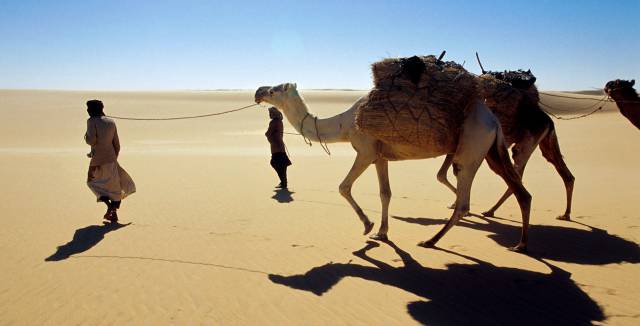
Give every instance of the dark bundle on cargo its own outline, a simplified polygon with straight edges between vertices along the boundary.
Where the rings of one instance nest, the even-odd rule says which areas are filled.
[[[468,107],[479,100],[476,78],[455,62],[445,62],[438,60],[434,55],[417,57],[385,59],[372,65],[374,87],[369,94],[367,99],[358,109],[356,117],[356,125],[359,130],[389,143],[444,149],[454,151],[457,144],[457,138]]]
[[[535,83],[536,77],[532,74],[530,70],[525,71],[520,69],[516,71],[509,71],[497,72],[487,71],[482,73],[485,74],[490,75],[499,80],[505,81],[510,84],[514,87],[522,89],[527,89]]]

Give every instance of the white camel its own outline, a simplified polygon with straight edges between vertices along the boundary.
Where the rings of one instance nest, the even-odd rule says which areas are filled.
[[[358,106],[365,101],[366,97],[359,99],[348,110],[333,117],[321,119],[309,112],[307,105],[297,90],[296,84],[287,83],[271,87],[267,86],[260,87],[255,94],[256,103],[266,102],[281,110],[295,129],[301,134],[313,141],[330,143],[339,142],[350,142],[357,153],[353,166],[339,187],[340,194],[350,203],[364,225],[364,235],[368,234],[374,225],[351,195],[351,189],[354,182],[371,164],[375,164],[378,177],[382,205],[381,224],[377,233],[371,236],[372,239],[385,240],[389,229],[388,220],[388,211],[391,195],[388,174],[388,161],[432,158],[448,154],[453,154],[454,171],[457,177],[456,205],[451,217],[443,228],[429,240],[420,242],[420,246],[432,248],[457,221],[469,211],[470,192],[473,179],[480,165],[485,158],[492,170],[501,176],[515,195],[521,208],[523,226],[520,241],[512,250],[525,251],[527,247],[531,196],[524,187],[509,158],[499,122],[490,110],[482,102],[477,101],[466,116],[459,134],[451,135],[459,139],[457,148],[423,148],[415,146],[389,144],[359,131],[355,125],[355,117]]]

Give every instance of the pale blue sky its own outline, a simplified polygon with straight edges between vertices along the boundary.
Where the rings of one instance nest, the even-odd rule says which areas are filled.
[[[461,62],[472,72],[480,72],[473,54],[478,51],[487,70],[531,69],[538,78],[539,88],[549,90],[580,90],[603,86],[606,81],[617,78],[640,78],[640,0],[603,1],[523,1],[331,1],[174,1],[94,0],[70,1],[0,0],[0,88],[126,90],[210,89],[227,88],[253,89],[260,85],[293,82],[304,88],[347,88],[366,89],[371,87],[370,64],[385,57],[447,52],[446,59]]]

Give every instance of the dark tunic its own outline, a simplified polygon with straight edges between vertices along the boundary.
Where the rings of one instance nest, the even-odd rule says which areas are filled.
[[[270,164],[275,167],[274,168],[282,166],[288,166],[292,164],[287,155],[285,147],[283,140],[283,132],[284,130],[282,120],[276,119],[272,119],[269,124],[269,127],[265,134],[270,144],[272,156]]]
[[[285,146],[283,140],[283,132],[284,130],[282,121],[277,119],[272,119],[269,124],[269,127],[265,134],[270,144],[271,149],[271,153],[285,153]]]

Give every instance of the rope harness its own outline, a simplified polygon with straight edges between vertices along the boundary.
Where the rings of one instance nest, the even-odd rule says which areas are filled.
[[[322,149],[323,149],[330,157],[331,153],[326,142],[323,143],[322,139],[319,132],[318,123],[317,124],[318,118],[314,116],[314,123],[316,134],[316,136]],[[302,137],[305,143],[311,147],[312,143],[310,139],[304,135],[304,130],[303,128],[304,122],[310,115],[311,114],[307,112],[305,116],[303,118],[300,123],[300,134]]]
[[[564,110],[553,107],[539,100],[539,102],[543,111],[553,117],[559,120],[572,120],[586,117],[591,115],[603,109],[603,105],[610,102],[619,103],[640,103],[640,101],[628,101],[622,100],[616,101],[610,98],[610,96],[606,95],[599,99],[586,98],[561,95],[543,92],[538,93],[548,96],[578,100],[582,100],[595,101],[593,105],[580,109],[579,111],[591,109],[599,105],[596,109],[588,113],[573,117],[569,118],[562,117],[555,114],[544,109],[543,107],[551,110],[562,111],[566,112],[569,110]]]

